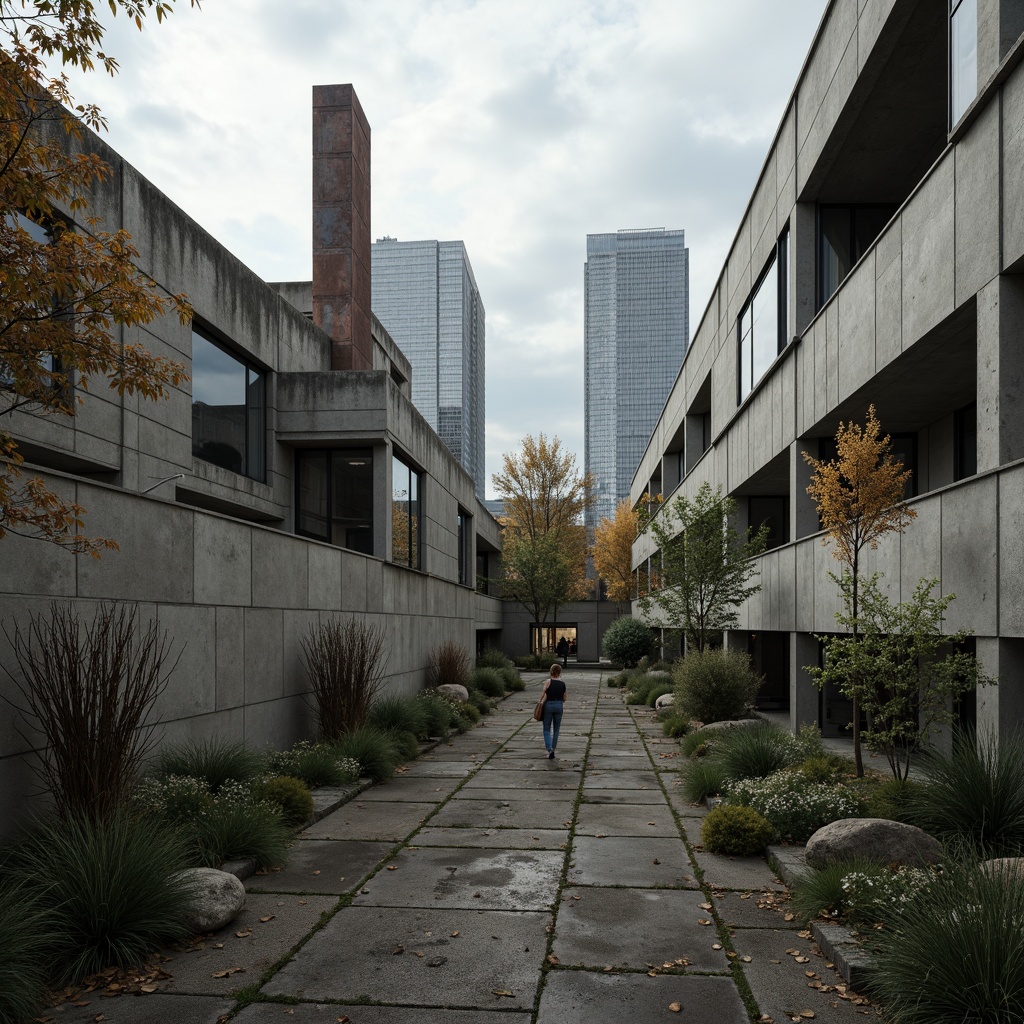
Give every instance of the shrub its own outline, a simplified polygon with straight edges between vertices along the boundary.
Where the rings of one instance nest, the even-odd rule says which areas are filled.
[[[308,787],[300,779],[287,776],[276,776],[267,779],[260,788],[261,799],[280,808],[282,818],[285,824],[294,827],[308,823],[313,816],[314,804],[312,795]]]
[[[634,706],[646,705],[647,701],[647,695],[648,691],[646,687],[642,687],[631,691],[627,694],[625,702],[627,705]]]
[[[37,897],[21,886],[4,885],[0,890],[0,1024],[18,1024],[36,1015],[42,1002],[47,979],[47,965],[52,962],[54,953],[53,924],[38,906]]]
[[[948,844],[964,844],[987,857],[1017,856],[1024,852],[1024,756],[1024,734],[1019,733],[997,740],[991,735],[980,736],[972,731],[956,736],[950,756],[930,751],[919,764],[926,781],[922,788],[911,791],[908,808],[912,822]]]
[[[471,686],[491,698],[502,698],[505,694],[505,688],[503,678],[497,670],[489,668],[478,668],[471,674]]]
[[[674,685],[674,680],[671,673],[651,670],[644,674],[645,681],[649,688],[664,686],[668,688],[666,692],[670,691]]]
[[[755,726],[729,729],[716,746],[714,760],[721,766],[725,777],[732,780],[751,778],[764,778],[791,764],[795,753],[795,745],[791,735],[773,724],[766,723]]]
[[[498,648],[485,648],[477,659],[477,667],[483,667],[499,669],[507,668],[512,666],[512,662]]]
[[[152,776],[141,781],[133,794],[130,806],[141,813],[156,814],[172,825],[186,825],[210,809],[214,799],[206,780],[186,775],[181,776],[171,775],[164,777]]]
[[[383,731],[395,730],[409,732],[417,736],[428,736],[428,715],[423,702],[411,697],[390,696],[378,698],[370,709],[368,720],[368,724]]]
[[[369,778],[376,782],[387,780],[394,774],[394,769],[401,759],[393,739],[389,734],[372,727],[365,727],[344,735],[334,746],[339,756],[351,758],[360,764],[360,776]]]
[[[13,844],[4,865],[7,881],[17,887],[48,915],[55,952],[48,962],[57,985],[72,984],[105,967],[135,965],[161,946],[189,937],[182,910],[191,894],[186,882],[176,874],[188,864],[184,838],[153,816],[137,816],[119,808],[99,823],[81,815],[41,824]]]
[[[202,866],[218,868],[226,861],[252,859],[259,870],[274,867],[285,863],[290,833],[278,806],[254,799],[251,792],[237,783],[226,783],[214,798],[213,805],[186,826],[186,833],[193,837],[197,861]]]
[[[773,833],[772,823],[750,807],[736,806],[720,806],[709,812],[701,827],[702,843],[707,851],[717,854],[737,856],[747,856],[761,852],[771,840]]]
[[[688,733],[682,740],[680,746],[682,752],[686,758],[703,757],[709,753],[713,745],[710,731],[695,730]]]
[[[353,617],[345,621],[333,619],[311,625],[302,642],[305,660],[311,681],[320,738],[333,742],[364,725],[376,695],[384,684],[387,659],[384,629],[361,621]]]
[[[628,667],[636,665],[638,661],[649,653],[653,642],[653,638],[650,628],[638,619],[624,617],[614,621],[605,632],[602,641],[603,651],[610,660]]]
[[[526,671],[547,671],[552,662],[550,657],[538,654],[528,654],[515,657],[514,664],[519,668]]]
[[[498,670],[505,685],[505,689],[509,692],[521,692],[526,689],[526,685],[518,671],[510,665]]]
[[[654,708],[657,699],[662,696],[673,692],[672,685],[656,684],[647,691],[646,703],[649,707]]]
[[[664,736],[669,737],[681,737],[685,736],[690,732],[691,726],[689,720],[682,716],[672,714],[662,722],[662,731]]]
[[[840,766],[836,763],[837,759],[827,756],[812,756],[806,758],[795,766],[794,770],[810,782],[825,783],[833,784],[839,781],[841,770]]]
[[[487,715],[491,713],[493,709],[490,699],[479,689],[474,688],[469,691],[469,700],[466,705],[462,706],[463,710],[468,706],[473,707],[478,713],[478,715]]]
[[[988,874],[975,867],[958,867],[930,884],[927,892],[899,907],[875,938],[878,947],[870,965],[870,989],[886,1009],[887,1018],[897,1024],[961,1024],[966,1021],[1010,1022],[1024,1019],[1024,952],[1020,924],[1024,917],[1024,878],[1009,872]]]
[[[187,741],[167,746],[159,750],[152,767],[152,774],[159,778],[186,777],[202,779],[213,793],[217,793],[226,782],[249,783],[262,776],[266,769],[266,758],[261,754],[248,748],[244,743],[217,739],[195,741]]]
[[[457,724],[458,710],[454,704],[434,691],[422,691],[416,698],[421,705],[426,721],[427,736],[435,736],[447,741],[451,730]]]
[[[820,728],[811,724],[803,724],[799,728],[794,739],[797,750],[797,760],[804,760],[814,757],[827,757]]]
[[[154,740],[148,717],[178,659],[170,660],[168,641],[153,622],[140,626],[135,608],[100,606],[90,625],[84,625],[70,606],[54,604],[47,616],[30,616],[27,627],[16,626],[9,639],[24,681],[15,683],[22,699],[17,709],[44,737],[37,768],[44,787],[51,793],[59,813],[72,817],[87,815],[99,821],[125,803]]]
[[[833,821],[859,815],[861,809],[858,799],[842,786],[830,786],[812,783],[795,773],[782,771],[763,779],[745,779],[729,784],[729,802],[753,807],[771,821],[780,839],[804,843],[818,828]]]
[[[360,766],[350,759],[340,758],[331,744],[300,741],[291,750],[271,753],[268,758],[268,770],[274,774],[287,775],[300,779],[311,788],[326,786],[338,787],[351,784],[358,779]]]
[[[870,817],[889,819],[906,823],[913,823],[910,808],[921,789],[921,784],[910,780],[901,781],[891,778],[882,782],[868,793],[866,800],[866,814]]]
[[[407,730],[387,730],[387,734],[392,740],[399,755],[399,761],[406,761],[415,759],[419,753],[419,742],[415,734]]]
[[[682,787],[684,795],[689,802],[698,803],[722,792],[725,780],[720,766],[706,758],[701,760],[689,762],[682,769]]]
[[[672,669],[672,664],[664,660],[657,660],[649,666],[649,671],[653,673],[666,673],[671,677]]]
[[[718,650],[692,651],[677,664],[674,673],[676,684],[676,707],[688,717],[706,723],[743,718],[749,714],[761,680],[751,669],[749,658],[743,654]]]
[[[460,706],[458,713],[466,726],[470,727],[480,721],[481,713],[473,703],[468,703]]]
[[[792,902],[794,910],[802,919],[809,920],[820,918],[831,920],[846,919],[852,903],[851,894],[843,886],[844,877],[853,874],[866,878],[880,875],[889,869],[868,858],[847,858],[841,861],[830,864],[820,869],[810,870],[799,876],[792,889]]]
[[[465,646],[449,639],[430,651],[427,663],[427,685],[432,688],[447,684],[457,684],[468,688],[471,668],[470,656]]]

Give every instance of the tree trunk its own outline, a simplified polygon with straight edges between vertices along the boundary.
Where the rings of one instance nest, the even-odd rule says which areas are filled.
[[[852,710],[853,720],[852,727],[856,777],[864,777],[864,772],[860,728],[860,707],[857,688],[859,680],[855,678],[852,699]],[[853,563],[852,601],[853,631],[855,642],[859,642],[859,592],[858,588],[859,580],[859,549],[855,549]]]

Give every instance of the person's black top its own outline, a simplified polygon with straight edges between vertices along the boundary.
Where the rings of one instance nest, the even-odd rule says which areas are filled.
[[[550,678],[548,681],[546,693],[546,699],[550,701],[564,701],[566,690],[566,685],[562,679]]]

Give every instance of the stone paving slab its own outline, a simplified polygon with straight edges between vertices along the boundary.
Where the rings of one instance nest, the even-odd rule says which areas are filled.
[[[63,1024],[93,1024],[101,1014],[105,1024],[167,1024],[168,1020],[180,1024],[214,1024],[234,1007],[236,1000],[228,998],[172,994],[159,992],[139,997],[126,995],[115,998],[89,998],[88,1006],[76,1007],[69,1003],[53,1008],[48,1008],[37,1020],[50,1018]]]
[[[483,830],[476,828],[438,828],[426,827],[416,834],[414,841],[415,846],[431,846],[506,849],[565,849],[569,836],[568,829],[520,829],[498,828]]]
[[[727,926],[737,928],[801,929],[801,922],[792,914],[792,920],[786,921],[785,916],[792,913],[788,899],[776,899],[786,895],[774,890],[756,890],[743,892],[717,890],[714,895],[714,901],[722,920]]]
[[[571,801],[507,800],[500,802],[457,797],[448,802],[430,821],[431,827],[466,826],[488,827],[505,826],[515,828],[567,828],[571,822],[573,805]]]
[[[397,841],[403,839],[416,829],[436,807],[435,802],[396,802],[392,803],[377,801],[365,803],[359,802],[346,805],[300,833],[303,839],[368,840]]]
[[[762,857],[726,857],[697,850],[695,858],[704,875],[704,880],[707,884],[727,889],[772,889],[781,890],[786,889]]]
[[[641,805],[658,805],[664,808],[664,796],[659,789],[637,790],[616,790],[584,787],[582,793],[581,804],[608,804]]]
[[[465,760],[425,761],[421,759],[409,765],[404,778],[425,778],[445,777],[464,778],[479,767],[478,763]]]
[[[627,1022],[686,1021],[696,1024],[749,1024],[749,1018],[731,978],[725,977],[662,975],[652,978],[644,974],[612,974],[577,971],[551,971],[540,1002],[537,1024],[623,1024]],[[680,1014],[670,1011],[668,1007],[677,1001],[682,1007]]]
[[[651,761],[646,755],[630,754],[611,754],[593,755],[588,759],[588,769],[590,773],[627,770],[644,771],[651,769]]]
[[[553,951],[563,966],[578,965],[592,968],[615,967],[646,971],[650,965],[658,967],[681,958],[689,961],[689,969],[703,972],[728,971],[729,962],[724,949],[712,949],[718,938],[711,914],[699,905],[707,901],[701,891],[635,889],[631,888],[580,888],[567,890],[559,907]],[[702,926],[701,921],[713,922]]]
[[[520,787],[513,789],[505,787],[466,786],[460,792],[455,799],[489,800],[498,802],[507,801],[511,798],[524,802],[563,802],[570,810],[576,800],[577,788],[554,789],[542,788],[526,788]],[[433,818],[430,824],[434,824]]]
[[[545,928],[551,920],[551,913],[492,911],[477,912],[455,909],[410,910],[406,908],[362,907],[350,906],[339,911],[263,988],[264,993],[296,996],[306,1000],[333,1000],[351,1002],[367,996],[378,1002],[425,1006],[453,1006],[491,1010],[532,1009],[546,946]],[[513,992],[512,996],[495,996],[495,990]]]
[[[819,979],[826,985],[833,986],[844,983],[835,971],[826,967],[827,961],[810,941],[801,939],[789,930],[748,930],[737,930],[733,941],[736,951],[742,956],[750,956],[752,961],[741,965],[761,1012],[781,1022],[789,1020],[804,1010],[813,1011],[815,1019],[830,1024],[843,1024],[879,1018],[871,1006],[859,1006],[838,997],[837,993],[824,993],[808,987],[808,983]],[[790,948],[809,958],[809,963],[799,964],[789,952]]]
[[[399,854],[360,891],[353,901],[353,906],[432,907],[459,907],[469,910],[547,910],[556,902],[564,857],[561,851],[521,851],[426,847],[407,850]]]
[[[232,1020],[238,1024],[332,1024],[347,1017],[353,1024],[529,1024],[532,1014],[527,1012],[511,1012],[468,1010],[455,1010],[440,1008],[353,1005],[308,1003],[285,1007],[278,1003],[256,1003],[245,1008]]]
[[[602,839],[578,836],[574,841],[568,879],[570,884],[586,886],[607,886],[626,885],[640,887],[669,886],[696,888],[691,865],[684,846],[680,839],[610,837]]]
[[[581,804],[577,816],[576,835],[593,836],[601,834],[608,836],[668,837],[679,839],[679,830],[675,820],[663,802],[659,805],[598,804],[590,803]]]
[[[375,802],[439,802],[447,797],[462,783],[462,779],[455,777],[412,777],[401,775],[386,783],[375,785],[360,795],[358,803]]]
[[[683,817],[698,818],[703,819],[707,814],[709,810],[705,804],[693,804],[686,799],[681,792],[673,788],[671,782],[666,779],[666,786],[669,796],[669,802],[679,815]]]
[[[287,866],[280,869],[250,876],[244,883],[249,892],[344,894],[353,889],[394,848],[392,843],[302,839],[292,845]]]
[[[638,771],[634,770],[616,771],[592,771],[588,770],[584,782],[584,790],[604,789],[656,790],[661,796],[661,792],[657,777],[653,771]]]
[[[526,789],[545,789],[569,791],[575,792],[578,788],[581,774],[580,770],[564,766],[558,760],[550,761],[545,758],[535,766],[528,767],[524,770],[513,770],[500,766],[490,770],[484,768],[466,783],[460,793],[464,794],[478,788],[505,788],[511,791]]]
[[[224,996],[259,981],[265,971],[277,962],[314,928],[322,913],[335,910],[338,900],[330,896],[293,896],[249,894],[242,912],[231,924],[185,950],[172,953],[173,960],[164,966],[174,977],[160,983],[160,990],[177,993]],[[228,971],[222,978],[213,976]]]

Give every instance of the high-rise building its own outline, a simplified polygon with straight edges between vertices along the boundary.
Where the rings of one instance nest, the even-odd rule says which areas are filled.
[[[585,469],[594,476],[596,501],[588,515],[587,526],[595,526],[602,517],[613,518],[617,502],[629,496],[632,479],[681,365],[688,342],[688,255],[683,230],[641,229],[588,235],[585,271]]]
[[[384,236],[372,245],[372,310],[412,364],[412,402],[474,480],[476,495],[483,497],[485,477],[484,413],[485,409],[485,313],[475,278],[463,241],[402,241]]]

